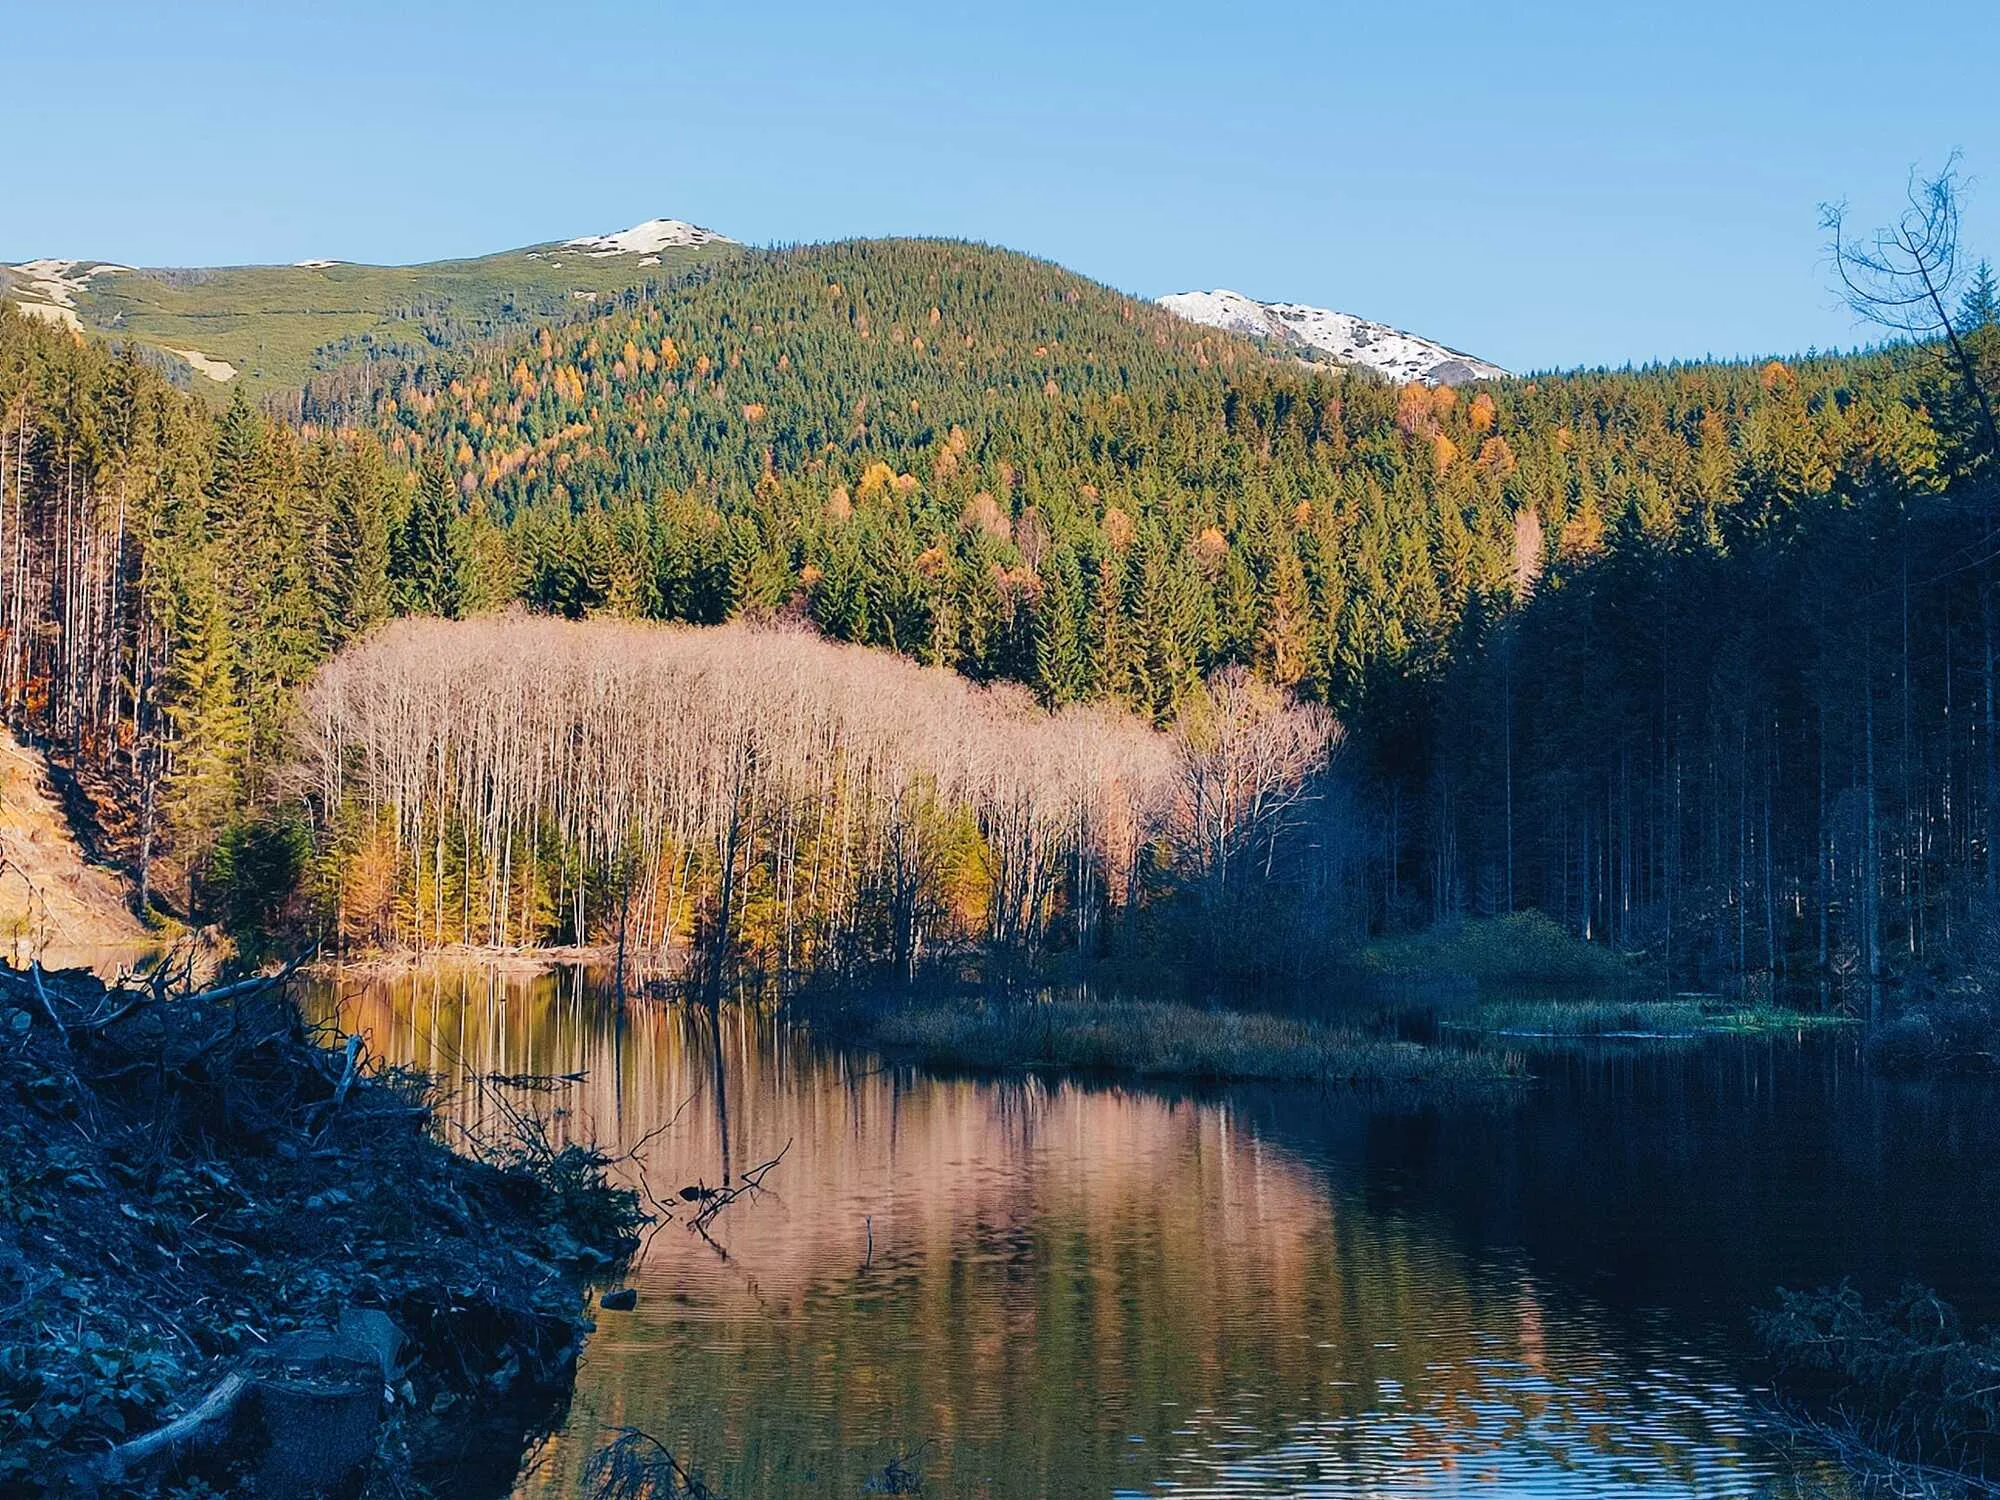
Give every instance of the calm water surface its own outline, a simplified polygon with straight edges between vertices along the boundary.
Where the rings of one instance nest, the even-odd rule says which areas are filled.
[[[1839,1474],[1774,1437],[1762,1421],[1743,1319],[1777,1285],[1927,1276],[1984,1313],[2000,1288],[1992,1095],[1893,1093],[1863,1078],[1852,1039],[1611,1047],[1535,1060],[1544,1081],[1517,1106],[1395,1113],[1300,1091],[1189,1093],[1063,1082],[944,1079],[818,1048],[797,1031],[733,1011],[721,1021],[612,998],[587,974],[527,978],[472,974],[338,979],[319,998],[383,1053],[436,1072],[467,1125],[494,1124],[493,1074],[588,1074],[533,1101],[570,1134],[630,1148],[660,1199],[786,1152],[760,1196],[731,1205],[707,1244],[675,1220],[656,1231],[632,1272],[637,1311],[598,1314],[567,1429],[532,1458],[517,1495],[576,1496],[584,1462],[609,1430],[631,1424],[662,1439],[730,1499],[875,1494],[892,1459],[921,1474],[924,1495],[989,1497],[1395,1495],[1844,1495]]]

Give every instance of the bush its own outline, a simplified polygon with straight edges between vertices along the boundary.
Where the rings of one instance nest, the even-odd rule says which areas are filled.
[[[1377,941],[1364,951],[1363,966],[1380,974],[1405,977],[1460,977],[1495,983],[1614,983],[1632,976],[1631,962],[1613,950],[1581,940],[1544,913],[1531,911],[1496,918],[1474,919],[1408,936]]]
[[[1987,1004],[1969,1000],[1940,998],[1909,1009],[1876,1028],[1868,1043],[1868,1061],[1878,1071],[1889,1076],[1912,1077],[1933,1075],[1993,1072],[2000,1054],[2000,1022]]]

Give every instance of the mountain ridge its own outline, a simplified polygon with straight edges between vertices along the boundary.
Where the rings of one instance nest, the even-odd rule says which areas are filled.
[[[577,310],[746,250],[730,236],[687,220],[657,216],[621,229],[545,241],[477,256],[390,266],[312,256],[287,264],[160,268],[99,259],[46,257],[0,264],[0,297],[31,316],[135,346],[173,380],[218,402],[240,387],[260,396],[298,390],[332,372],[390,361],[408,363],[564,318]],[[1506,376],[1501,366],[1382,323],[1300,303],[1261,302],[1229,290],[1161,296],[1156,304],[1188,321],[1251,337],[1308,361],[1371,369],[1394,381],[1452,385]]]
[[[175,382],[220,401],[240,387],[257,396],[298,389],[327,371],[377,360],[409,360],[514,332],[659,279],[670,279],[742,248],[726,235],[682,220],[655,218],[609,233],[552,240],[478,256],[387,266],[312,256],[287,264],[198,267],[141,267],[105,259],[43,257],[0,265],[0,298],[32,317],[136,346]]]
[[[1292,349],[1326,356],[1341,364],[1371,369],[1396,382],[1416,381],[1432,385],[1456,385],[1507,377],[1511,372],[1493,363],[1407,331],[1350,314],[1302,303],[1264,302],[1225,288],[1169,294],[1156,299],[1159,305],[1192,322],[1265,340]]]

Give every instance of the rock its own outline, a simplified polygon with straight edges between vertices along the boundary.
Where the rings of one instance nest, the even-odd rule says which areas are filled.
[[[621,1311],[634,1309],[637,1301],[637,1293],[634,1288],[624,1287],[604,1293],[600,1298],[600,1306],[606,1310]]]
[[[386,1312],[379,1309],[346,1308],[341,1312],[336,1325],[339,1335],[350,1342],[373,1350],[377,1357],[384,1383],[393,1383],[398,1370],[404,1339],[403,1334]]]

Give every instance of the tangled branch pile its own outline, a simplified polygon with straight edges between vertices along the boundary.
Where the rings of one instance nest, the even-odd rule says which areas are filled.
[[[232,1493],[268,1493],[282,1438],[268,1409],[256,1431],[234,1401],[298,1332],[363,1321],[399,1351],[366,1386],[364,1437],[375,1435],[384,1375],[398,1394],[384,1440],[418,1467],[464,1434],[442,1414],[504,1412],[517,1440],[480,1445],[508,1477],[522,1431],[564,1395],[581,1332],[578,1272],[607,1267],[631,1246],[637,1205],[586,1162],[485,1164],[456,1155],[431,1137],[427,1081],[369,1065],[355,1038],[332,1050],[304,1026],[281,975],[197,991],[166,968],[110,989],[83,972],[0,974],[0,1380],[0,1495],[151,1488],[184,1473],[202,1474]],[[194,1408],[186,1442],[139,1438]]]
[[[1778,1367],[1781,1391],[1796,1402],[1812,1430],[1867,1471],[1883,1473],[1905,1492],[1928,1494],[2000,1494],[2000,1486],[1987,1477],[2000,1470],[2000,1335],[1990,1330],[1969,1334],[1952,1306],[1914,1282],[1879,1305],[1871,1305],[1850,1285],[1809,1293],[1780,1291],[1778,1306],[1757,1318],[1757,1330]]]

